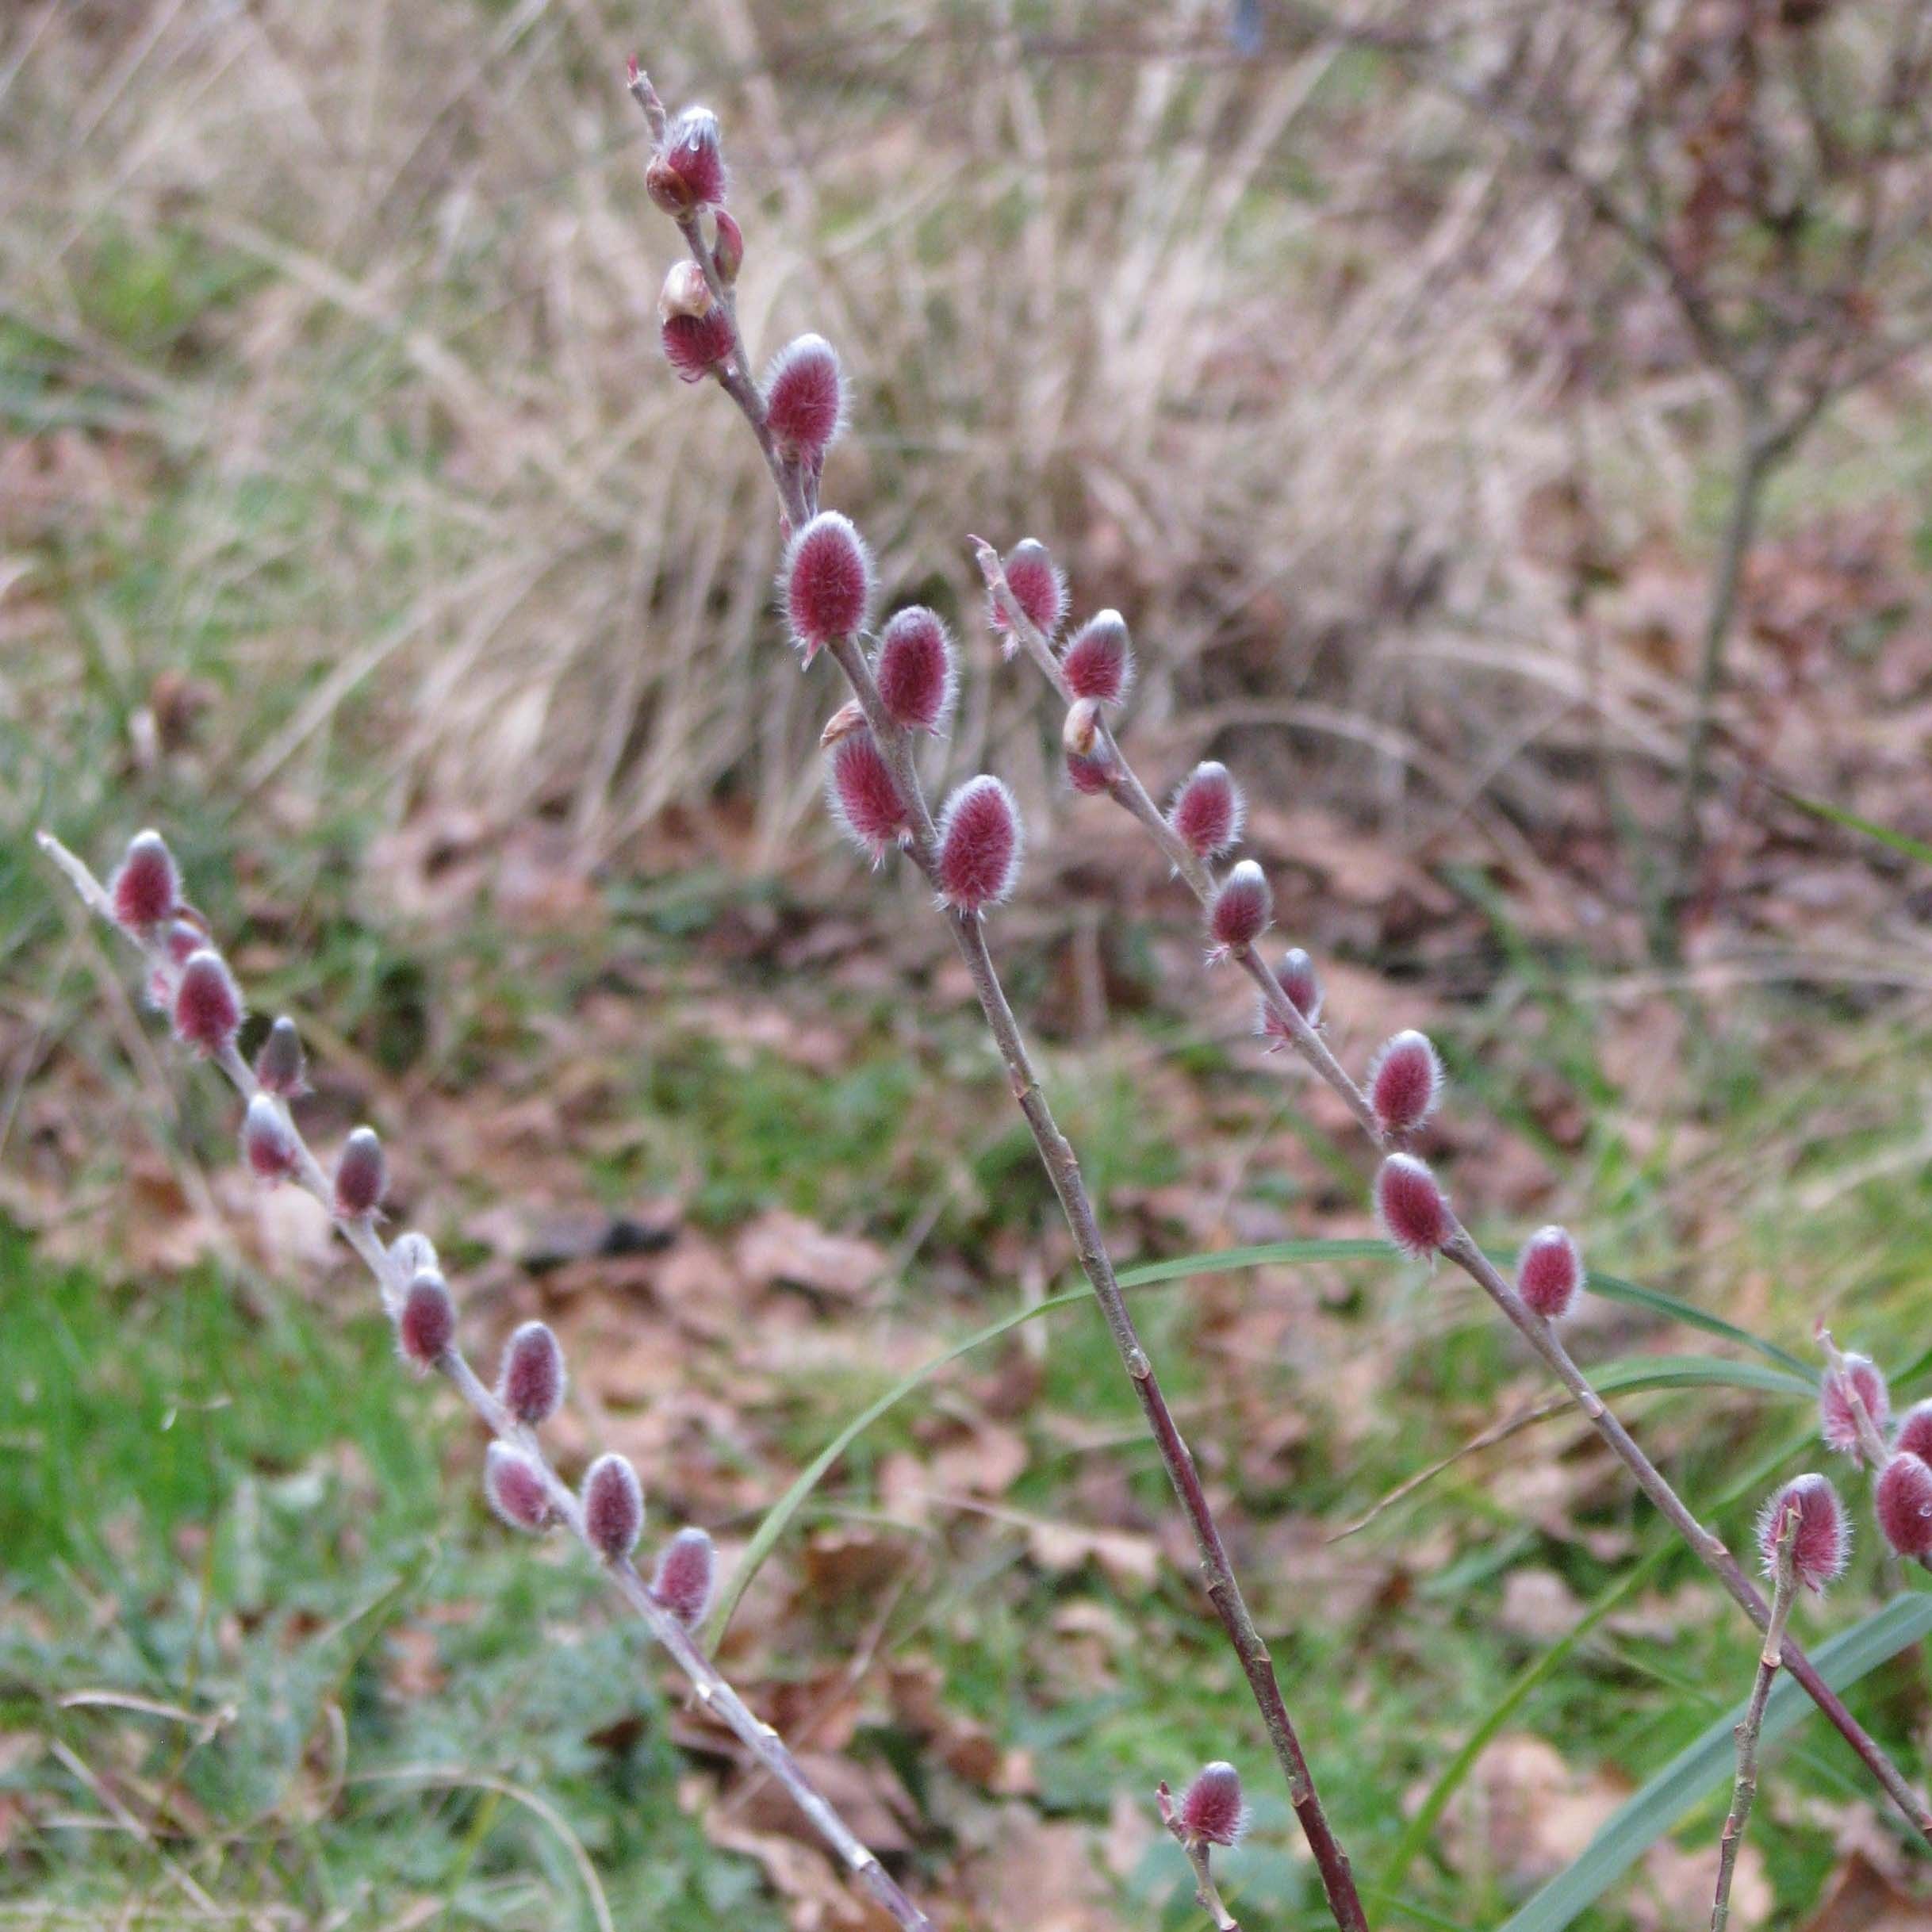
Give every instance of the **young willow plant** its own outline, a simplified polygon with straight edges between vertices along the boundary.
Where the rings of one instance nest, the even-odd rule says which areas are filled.
[[[585,1547],[688,1682],[697,1700],[728,1727],[767,1776],[784,1789],[846,1873],[904,1932],[932,1932],[931,1922],[810,1780],[776,1732],[755,1715],[692,1639],[715,1590],[715,1558],[710,1537],[700,1529],[681,1529],[665,1545],[648,1585],[633,1563],[645,1525],[645,1498],[637,1472],[621,1455],[600,1455],[574,1492],[554,1470],[537,1432],[561,1405],[568,1377],[556,1336],[540,1321],[519,1326],[506,1344],[494,1390],[479,1378],[457,1344],[457,1309],[431,1242],[411,1230],[386,1243],[378,1228],[387,1186],[387,1158],[374,1129],[359,1127],[347,1137],[332,1169],[325,1168],[302,1136],[289,1106],[306,1089],[305,1056],[293,1021],[278,1018],[251,1067],[238,1048],[244,1010],[240,989],[199,914],[181,898],[179,876],[163,841],[152,831],[140,834],[106,888],[58,840],[43,830],[39,842],[89,908],[114,924],[144,954],[151,1002],[168,1015],[181,1044],[216,1065],[243,1098],[241,1149],[248,1167],[267,1184],[296,1184],[314,1197],[374,1278],[404,1363],[420,1374],[441,1374],[493,1433],[482,1474],[487,1502],[508,1525],[536,1535],[560,1525]]]
[[[834,815],[873,864],[900,849],[933,887],[1070,1230],[1079,1266],[1091,1287],[1194,1537],[1208,1594],[1257,1702],[1335,1922],[1341,1932],[1366,1932],[1367,1922],[1348,1860],[1329,1823],[1266,1646],[1249,1610],[1192,1456],[1129,1313],[1079,1162],[1053,1116],[987,943],[985,914],[1011,894],[1024,843],[1013,795],[996,776],[980,774],[956,788],[934,815],[911,755],[916,734],[936,730],[949,711],[955,677],[950,638],[929,611],[898,612],[871,650],[866,628],[876,591],[870,553],[849,519],[818,504],[824,455],[845,418],[842,378],[834,351],[815,335],[783,349],[757,382],[738,327],[733,289],[746,256],[741,229],[719,223],[723,167],[687,171],[680,159],[692,110],[672,117],[634,59],[629,83],[654,139],[646,184],[677,226],[690,258],[673,266],[665,284],[665,353],[680,376],[692,370],[692,332],[671,325],[694,316],[703,324],[702,376],[713,378],[746,418],[776,483],[787,544],[780,588],[793,640],[805,667],[830,656],[853,694],[825,728],[827,788]],[[1066,611],[1064,581],[1041,546],[1016,550],[994,610],[1013,650],[1056,631]],[[1103,611],[1073,638],[1068,650],[1097,734],[1102,712],[1125,697],[1132,677],[1131,647],[1118,615]],[[1252,867],[1234,868],[1214,930],[1218,945],[1242,949],[1267,923],[1266,883]]]

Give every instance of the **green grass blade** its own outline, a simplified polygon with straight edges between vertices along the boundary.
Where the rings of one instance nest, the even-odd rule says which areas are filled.
[[[1186,1255],[1121,1271],[1117,1277],[1124,1288],[1144,1286],[1273,1264],[1398,1259],[1395,1248],[1382,1240],[1356,1238],[1296,1240]]]
[[[1932,865],[1932,846],[1907,835],[1865,818],[1849,811],[1821,800],[1811,799],[1781,788],[1781,794],[1788,802],[1821,819],[1861,834],[1923,864]]]
[[[1673,1829],[1707,1792],[1728,1781],[1735,1771],[1733,1728],[1745,1709],[1742,1700],[1635,1794],[1605,1824],[1574,1862],[1539,1892],[1506,1922],[1501,1932],[1562,1932],[1655,1842]],[[1932,1595],[1911,1593],[1896,1599],[1812,1652],[1812,1661],[1828,1685],[1841,1692],[1932,1631]],[[1790,1730],[1813,1708],[1805,1692],[1787,1676],[1779,1676],[1766,1706],[1761,1735],[1765,1742]]]
[[[1606,1298],[1646,1309],[1677,1321],[1736,1343],[1802,1377],[1811,1390],[1816,1390],[1821,1372],[1805,1359],[1727,1321],[1661,1291],[1644,1287],[1615,1275],[1591,1269],[1588,1275],[1589,1289]]]
[[[1760,1363],[1736,1361],[1704,1355],[1663,1355],[1626,1358],[1593,1367],[1589,1378],[1600,1393],[1647,1389],[1688,1386],[1727,1386],[1792,1397],[1807,1402],[1816,1398],[1814,1383],[1800,1375]]]

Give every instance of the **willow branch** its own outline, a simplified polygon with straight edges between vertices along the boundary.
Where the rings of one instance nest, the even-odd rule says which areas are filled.
[[[496,1439],[519,1451],[540,1474],[552,1512],[600,1564],[615,1587],[685,1677],[699,1703],[729,1729],[768,1776],[782,1787],[845,1870],[905,1932],[933,1932],[931,1922],[809,1779],[776,1731],[757,1716],[693,1640],[677,1614],[657,1600],[628,1558],[608,1562],[590,1542],[577,1494],[554,1470],[536,1434],[507,1409],[452,1342],[435,1366]],[[270,1096],[292,1137],[297,1160],[294,1182],[324,1205],[335,1228],[374,1275],[386,1312],[394,1314],[408,1286],[369,1214],[351,1218],[338,1214],[328,1175],[279,1096]],[[118,930],[108,893],[84,863],[44,830],[37,835],[40,846],[66,876],[86,907]],[[247,1102],[264,1091],[247,1062],[232,1045],[215,1057],[220,1069]],[[150,970],[167,972],[169,964],[158,947],[136,941]]]

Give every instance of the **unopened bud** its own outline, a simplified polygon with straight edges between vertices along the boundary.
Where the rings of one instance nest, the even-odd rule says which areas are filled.
[[[632,1466],[623,1455],[608,1452],[595,1460],[585,1474],[581,1493],[585,1534],[592,1547],[608,1561],[616,1562],[627,1559],[641,1535],[645,1512],[641,1485]]]
[[[1244,859],[1232,867],[1221,884],[1209,907],[1208,924],[1213,946],[1210,956],[1218,958],[1252,944],[1269,928],[1272,913],[1271,891],[1264,873],[1255,861]]]
[[[646,187],[653,199],[668,213],[680,217],[726,199],[727,180],[716,117],[708,109],[692,106],[680,112],[669,127],[661,150],[646,171]]]
[[[897,784],[871,730],[861,726],[834,741],[826,760],[826,800],[836,822],[876,867],[898,842],[909,824]]]
[[[1240,840],[1244,816],[1244,801],[1224,764],[1209,760],[1198,765],[1180,788],[1169,811],[1169,822],[1179,839],[1199,858],[1208,859],[1221,856]]]
[[[938,827],[936,880],[942,900],[956,910],[974,914],[1006,899],[1015,887],[1020,869],[1022,841],[1018,810],[1007,787],[996,777],[982,774],[956,788],[947,801]]]
[[[1760,1556],[1767,1577],[1776,1576],[1778,1543],[1788,1515],[1795,1511],[1796,1521],[1792,1542],[1793,1574],[1799,1582],[1818,1594],[1842,1574],[1849,1558],[1850,1533],[1846,1513],[1833,1485],[1821,1474],[1807,1474],[1791,1481],[1768,1501],[1761,1511],[1755,1527]]]
[[[953,641],[943,621],[931,610],[915,605],[895,612],[884,630],[874,672],[880,699],[888,715],[903,728],[937,733],[944,730],[956,699],[957,677]]]
[[[556,1413],[564,1397],[566,1378],[562,1351],[551,1328],[539,1321],[523,1323],[512,1336],[502,1357],[497,1392],[500,1401],[519,1420],[532,1427],[540,1426]]]
[[[667,273],[661,289],[658,307],[659,321],[665,323],[677,318],[702,318],[711,313],[715,305],[711,287],[700,265],[693,259],[685,259],[676,262]]]
[[[1517,1261],[1516,1286],[1522,1300],[1535,1313],[1551,1321],[1559,1320],[1570,1310],[1583,1285],[1584,1267],[1576,1242],[1564,1228],[1551,1224],[1538,1230],[1526,1240]]]
[[[178,1039],[205,1056],[214,1056],[232,1048],[244,1014],[239,989],[226,964],[217,953],[205,947],[192,953],[183,965],[174,995],[173,1027]]]
[[[297,1029],[291,1018],[283,1015],[275,1020],[257,1056],[255,1070],[257,1081],[265,1091],[286,1099],[298,1097],[308,1091],[306,1058]]]
[[[434,1368],[442,1361],[454,1338],[455,1322],[454,1305],[446,1282],[439,1273],[424,1272],[414,1276],[407,1286],[396,1318],[398,1345],[404,1359],[421,1371]]]
[[[126,930],[141,936],[174,913],[179,901],[179,876],[173,857],[159,832],[145,829],[130,842],[121,863],[109,883],[114,918]]]
[[[1122,703],[1132,685],[1135,661],[1127,627],[1117,611],[1108,608],[1091,617],[1075,635],[1061,660],[1061,669],[1070,692],[1075,699],[1091,700],[1102,705]]]
[[[1416,1259],[1433,1255],[1447,1244],[1455,1229],[1447,1201],[1430,1169],[1422,1161],[1406,1154],[1394,1154],[1386,1160],[1378,1174],[1375,1191],[1377,1212],[1386,1234],[1397,1248]]]
[[[546,1528],[552,1516],[550,1497],[542,1472],[526,1454],[500,1441],[492,1441],[485,1455],[485,1482],[486,1497],[493,1510],[510,1526],[533,1533]]]
[[[846,700],[827,720],[821,732],[819,746],[822,750],[829,749],[838,742],[859,731],[870,729],[863,703],[855,698]]]
[[[1894,1446],[1894,1452],[1912,1454],[1932,1464],[1932,1400],[1920,1401],[1907,1411],[1901,1420]]]
[[[1062,748],[1069,756],[1091,757],[1097,743],[1101,724],[1101,708],[1099,702],[1091,698],[1079,698],[1069,706],[1063,724]]]
[[[399,1235],[389,1248],[389,1256],[398,1277],[405,1282],[421,1272],[439,1272],[439,1259],[434,1244],[425,1234],[412,1229]]]
[[[1246,1830],[1249,1815],[1237,1772],[1226,1761],[1215,1761],[1204,1767],[1183,1791],[1175,1815],[1182,1830],[1193,1842],[1228,1847],[1234,1845]]]
[[[802,650],[807,665],[826,643],[854,634],[863,624],[872,590],[872,570],[868,552],[850,520],[838,512],[825,512],[817,516],[793,535],[784,559],[784,579],[788,616],[795,642]]]
[[[1297,947],[1286,953],[1275,976],[1281,991],[1292,1006],[1312,1028],[1319,1025],[1322,1005],[1322,991],[1311,959],[1305,951]],[[1294,1035],[1270,1001],[1261,1000],[1257,1030],[1271,1042],[1269,1051],[1293,1042]]]
[[[716,1558],[712,1538],[700,1528],[681,1528],[660,1553],[651,1584],[652,1593],[689,1629],[701,1625],[711,1606],[715,1582]]]
[[[371,1213],[379,1207],[387,1186],[386,1160],[381,1144],[374,1129],[364,1125],[355,1129],[346,1140],[338,1158],[334,1179],[334,1213],[343,1220],[354,1220]]]
[[[242,1152],[249,1167],[259,1179],[277,1183],[293,1175],[299,1170],[299,1155],[295,1135],[283,1112],[267,1094],[259,1092],[251,1098],[245,1113],[241,1134]]]
[[[838,356],[830,343],[820,335],[808,333],[793,340],[778,352],[765,371],[763,393],[767,424],[781,454],[818,465],[845,425],[845,385]]]
[[[1890,1422],[1891,1406],[1885,1378],[1869,1358],[1858,1354],[1846,1354],[1826,1372],[1820,1386],[1820,1429],[1827,1447],[1850,1456],[1856,1463],[1862,1459],[1857,1420],[1853,1408],[1853,1393],[1876,1431],[1882,1435]]]
[[[729,288],[736,283],[742,268],[745,251],[745,240],[740,225],[733,217],[720,207],[714,213],[715,237],[712,249],[712,259],[720,280]]]
[[[1932,1467],[1915,1455],[1895,1455],[1886,1464],[1874,1487],[1874,1511],[1880,1527],[1890,1546],[1902,1556],[1921,1559],[1932,1554]]]
[[[1037,630],[1050,640],[1058,631],[1065,615],[1067,596],[1064,577],[1044,545],[1030,538],[1018,543],[1003,560],[1002,568],[1008,590],[1018,607]],[[1010,627],[996,599],[992,608],[992,621],[996,630],[1006,631]]]
[[[1443,1082],[1440,1059],[1427,1035],[1410,1029],[1390,1037],[1378,1051],[1370,1067],[1367,1083],[1368,1094],[1378,1124],[1384,1133],[1412,1133],[1426,1123],[1439,1102]]]

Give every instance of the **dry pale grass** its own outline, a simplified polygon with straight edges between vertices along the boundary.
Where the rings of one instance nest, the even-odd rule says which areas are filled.
[[[1578,549],[1635,558],[1696,538],[1715,408],[1706,379],[1661,332],[1640,384],[1578,383],[1569,202],[1455,105],[1363,54],[1275,29],[1262,58],[1238,59],[1217,5],[1068,7],[1022,31],[1000,5],[619,6],[604,0],[48,2],[0,28],[0,289],[25,427],[12,445],[1,711],[48,746],[78,743],[104,692],[133,717],[157,678],[186,672],[215,688],[201,740],[223,781],[299,814],[377,749],[387,813],[459,804],[495,824],[541,812],[595,861],[692,804],[774,856],[809,815],[822,688],[799,680],[770,607],[777,539],[752,453],[721,397],[681,389],[656,351],[654,301],[675,238],[642,201],[642,129],[619,79],[636,45],[670,100],[707,97],[723,115],[748,241],[746,332],[764,350],[811,326],[841,345],[857,381],[857,426],[827,485],[874,539],[890,595],[939,602],[960,618],[972,663],[956,760],[1000,759],[1037,803],[1053,789],[1026,682],[995,677],[962,539],[1039,534],[1070,563],[1080,604],[1118,604],[1143,643],[1142,741],[1168,769],[1217,736],[1298,799],[1320,790],[1406,832],[1467,815],[1503,853],[1559,799],[1531,746],[1675,758],[1696,578],[1639,571],[1625,606],[1578,608]],[[1845,415],[1839,443],[1887,461],[1893,402]],[[1608,9],[1568,11],[1579,62],[1609,60]]]

